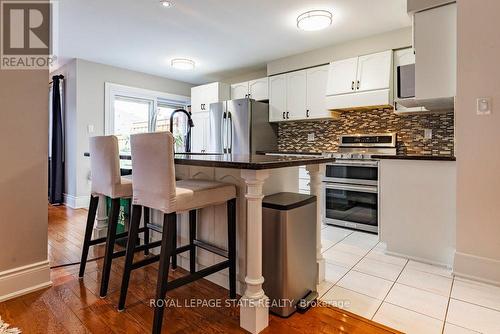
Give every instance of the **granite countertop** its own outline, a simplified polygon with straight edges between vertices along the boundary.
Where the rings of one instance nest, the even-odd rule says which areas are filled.
[[[403,160],[412,160],[433,161],[456,161],[456,157],[454,156],[438,156],[426,155],[406,154],[399,154],[395,155],[373,155],[371,158],[383,160],[381,159]]]
[[[329,163],[335,161],[335,158],[317,157],[302,157],[284,156],[262,155],[234,155],[230,154],[218,155],[202,155],[180,154],[175,154],[175,163],[181,165],[187,165],[213,167],[225,168],[244,169],[256,170],[267,169],[272,169],[317,164]]]
[[[283,151],[275,150],[271,150],[269,151],[257,151],[256,154],[261,155],[269,154],[296,155],[304,155],[321,156],[322,152],[299,151]]]
[[[291,156],[253,155],[214,154],[205,153],[181,153],[175,155],[175,164],[197,166],[224,168],[243,169],[255,170],[270,169],[327,163],[335,161],[335,158],[317,157],[295,157]],[[131,160],[131,155],[120,154],[120,160]],[[90,156],[90,153],[84,153],[84,156]]]

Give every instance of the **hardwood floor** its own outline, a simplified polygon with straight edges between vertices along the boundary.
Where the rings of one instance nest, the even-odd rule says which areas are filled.
[[[53,269],[51,274],[54,285],[50,288],[26,295],[0,304],[0,317],[14,327],[18,327],[25,333],[150,333],[153,311],[148,302],[154,297],[157,271],[157,264],[134,271],[131,278],[126,310],[120,314],[116,309],[123,267],[123,258],[113,261],[108,297],[100,300],[98,293],[102,260],[88,262],[85,276],[82,280],[78,279],[78,265]],[[228,295],[226,290],[206,280],[201,280],[168,293],[168,298],[182,307],[166,307],[163,333],[244,333],[239,327],[239,312],[237,307],[187,307],[193,298],[222,299],[223,305]],[[286,320],[270,315],[270,326],[262,333],[357,333],[361,334],[400,333],[345,311],[329,307],[316,307],[303,314],[295,314]],[[63,207],[49,207],[49,259],[52,266],[79,261],[87,210],[73,210]],[[102,256],[104,252],[103,246],[97,246],[89,252],[89,258]],[[181,269],[171,273],[172,278],[179,277],[186,272]]]

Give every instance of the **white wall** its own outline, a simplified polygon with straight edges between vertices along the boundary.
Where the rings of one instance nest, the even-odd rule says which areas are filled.
[[[500,129],[500,66],[498,61],[500,57],[500,40],[498,36],[500,25],[498,18],[500,4],[499,0],[458,0],[458,58],[456,116],[457,191],[457,253],[455,257],[455,268],[456,274],[475,277],[500,284]],[[491,116],[476,116],[476,101],[477,97],[491,97],[493,109]]]
[[[412,45],[412,29],[409,27],[401,29],[339,44],[328,47],[307,52],[275,60],[268,63],[267,68],[268,75],[276,74],[328,63],[335,60],[344,59],[361,55],[368,54],[391,49],[395,49],[408,47]]]
[[[0,179],[0,301],[13,297],[20,293],[50,285],[49,265],[47,259],[47,242],[48,146],[48,91],[49,87],[48,70],[0,70]]]
[[[67,146],[68,157],[67,162],[67,197],[77,207],[83,207],[87,206],[90,189],[89,175],[90,171],[90,161],[82,155],[88,151],[88,140],[89,136],[104,135],[104,100],[105,82],[110,82],[140,88],[181,95],[190,96],[191,84],[111,66],[100,64],[80,59],[76,59],[55,72],[68,76],[66,80],[67,100],[66,106],[68,139]],[[94,132],[89,134],[87,130],[88,125],[94,125]]]

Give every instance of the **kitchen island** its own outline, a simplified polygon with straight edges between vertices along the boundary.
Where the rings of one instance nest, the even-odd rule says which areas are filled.
[[[262,254],[262,200],[265,195],[287,191],[297,192],[296,174],[299,166],[305,166],[311,178],[311,194],[317,195],[317,220],[313,222],[316,226],[316,244],[310,247],[316,247],[317,279],[318,284],[324,280],[324,260],[321,253],[321,211],[322,195],[321,186],[324,173],[324,164],[335,161],[333,158],[317,157],[301,157],[254,155],[190,154],[175,154],[176,179],[205,179],[234,184],[237,190],[237,290],[242,297],[240,301],[240,326],[251,333],[258,333],[268,326],[268,300],[262,287],[265,278],[262,275],[262,256],[274,256],[274,254]],[[226,209],[225,204],[203,209],[198,212],[198,238],[222,248],[227,247],[227,238]],[[178,220],[178,244],[182,245],[188,242],[188,214],[181,214]],[[224,259],[199,249],[197,265],[202,268],[219,262]],[[206,277],[210,280],[227,288],[227,271]],[[189,259],[180,255],[177,263],[184,268],[189,268]],[[153,223],[160,224],[162,215],[158,212],[152,214]],[[120,158],[129,160],[130,156],[125,155]],[[152,237],[160,238],[153,233]]]

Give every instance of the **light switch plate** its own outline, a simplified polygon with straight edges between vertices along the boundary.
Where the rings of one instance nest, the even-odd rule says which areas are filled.
[[[306,140],[310,141],[308,142],[315,141],[315,134],[313,133],[309,133],[308,135],[308,139]]]
[[[90,134],[94,132],[94,126],[93,124],[89,124],[88,126],[87,124],[87,133]]]
[[[490,115],[491,113],[491,98],[487,97],[483,97],[481,98],[477,98],[477,115]]]

